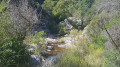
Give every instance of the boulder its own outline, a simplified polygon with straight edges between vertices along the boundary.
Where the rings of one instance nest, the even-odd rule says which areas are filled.
[[[50,50],[54,50],[54,47],[52,46],[47,46],[47,49]]]
[[[77,27],[82,25],[81,20],[81,19],[73,17],[70,17],[66,19],[65,20],[60,22],[60,23],[64,23],[64,25],[65,25],[67,30],[71,30],[75,28],[77,28]]]
[[[31,67],[40,67],[42,63],[42,58],[39,56],[35,55],[31,55]]]
[[[56,39],[47,38],[45,39],[48,44],[54,44],[58,42]]]
[[[46,52],[42,52],[41,55],[42,56],[45,58],[47,58],[51,56],[53,56],[53,55],[45,51]]]

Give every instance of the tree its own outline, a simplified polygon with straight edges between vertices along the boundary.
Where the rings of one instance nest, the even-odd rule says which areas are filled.
[[[67,1],[61,0],[59,0],[56,5],[53,9],[52,13],[53,13],[54,16],[58,18],[58,20],[63,20],[68,17],[72,15],[70,14],[68,9],[69,5],[71,2],[72,1],[66,0]]]
[[[19,31],[16,31],[16,29],[14,29],[13,24],[10,19],[10,18],[7,14],[5,10],[7,6],[5,6],[5,1],[3,0],[0,4],[0,67],[18,67],[16,66],[20,67],[24,67],[26,62],[26,64],[27,64],[29,60],[29,56],[30,57],[27,51],[26,50],[25,46],[23,44],[23,40],[25,35],[23,34],[26,34]]]
[[[43,9],[46,10],[50,15],[55,5],[57,4],[58,0],[45,0],[43,4],[42,5]]]

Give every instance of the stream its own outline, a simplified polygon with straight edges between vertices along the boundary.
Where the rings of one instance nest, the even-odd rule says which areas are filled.
[[[63,41],[59,41],[56,37],[55,39],[53,38],[46,38],[47,46],[47,52],[53,55],[51,56],[50,56],[44,60],[41,67],[53,67],[54,62],[58,61],[57,60],[57,59],[65,49],[72,48],[73,47],[72,42],[73,38],[72,40],[72,37],[68,36],[64,36],[63,38],[62,36]]]
[[[61,54],[62,51],[66,49],[64,47],[60,47],[58,46],[65,45],[65,43],[63,42],[58,42],[57,39],[53,39],[49,38],[47,40],[46,38],[47,44],[47,52],[51,54],[52,55],[47,58],[42,62],[42,66],[40,67],[53,67],[53,65],[54,63]]]
[[[44,58],[43,60],[40,56],[33,55],[31,56],[32,58],[32,67],[53,67],[53,65],[54,63],[61,54],[63,50],[64,51],[66,48],[65,47],[61,47],[59,46],[64,46],[65,44],[65,42],[60,42],[56,39],[50,38],[46,38],[47,45],[46,48],[46,53],[45,53],[42,55]],[[43,56],[43,55],[44,55],[45,56]]]
[[[55,67],[51,64],[55,64],[53,63],[57,61],[57,59],[65,49],[76,47],[77,46],[72,45],[74,41],[75,42],[78,40],[74,40],[72,36],[70,35],[69,35],[67,36],[62,37],[64,41],[65,42],[60,42],[56,40],[58,39],[49,39],[48,37],[47,42],[48,43],[47,46],[52,49],[50,51],[49,49],[46,51],[54,56],[49,57],[43,62],[41,67]],[[83,37],[87,37],[88,38],[86,33],[88,26],[86,26],[82,32],[81,35],[78,36],[82,38]]]

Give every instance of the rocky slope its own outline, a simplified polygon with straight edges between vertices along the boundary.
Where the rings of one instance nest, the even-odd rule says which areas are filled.
[[[27,27],[28,27],[33,30],[39,31],[44,30],[46,30],[47,33],[48,31],[47,32],[46,26],[48,22],[46,17],[45,19],[45,16],[43,14],[42,8],[36,4],[31,1],[33,0],[9,0],[8,3],[10,4],[7,4],[8,8],[7,9],[8,14],[11,16],[11,19],[14,23],[14,27],[21,30],[22,29],[23,30]]]
[[[113,18],[117,15],[119,15],[120,8],[119,10],[120,5],[120,1],[118,0],[98,0],[94,2],[96,3],[91,7],[95,9],[95,15],[90,23],[88,33],[93,36],[95,34],[103,33],[101,34],[104,35],[106,37],[107,43],[106,41],[105,45],[107,49],[111,49],[112,45],[111,41],[107,33],[104,31],[103,31],[102,27],[103,29],[103,24],[104,24],[108,23],[112,18],[114,20],[116,18]],[[119,24],[118,22],[118,25],[114,25],[114,27],[111,26],[108,30],[108,31],[113,39],[115,42],[116,40],[116,44],[119,44],[119,33],[118,35],[120,27],[118,26]],[[115,23],[113,22],[112,22],[113,24]],[[90,27],[91,24],[92,27]]]
[[[7,1],[9,2],[7,10],[8,13],[11,17],[11,19],[14,23],[14,27],[18,29],[18,30],[22,30],[26,28],[27,27],[32,28],[30,32],[39,31],[40,31],[44,30],[47,34],[46,42],[51,45],[47,45],[47,47],[48,51],[52,51],[54,46],[55,48],[57,44],[57,48],[63,48],[68,49],[66,48],[76,47],[73,44],[73,42],[77,42],[77,38],[73,39],[72,35],[68,35],[61,38],[64,40],[64,44],[60,45],[58,45],[57,35],[51,35],[48,29],[47,28],[47,23],[50,23],[48,19],[44,14],[41,7],[38,5],[32,2],[32,0],[11,0]],[[120,9],[118,9],[120,6],[120,1],[118,0],[97,0],[91,8],[95,9],[95,16],[90,20],[96,19],[94,20],[98,19],[98,21],[94,21],[99,24],[96,24],[92,23],[93,21],[90,22],[92,27],[90,29],[89,25],[86,27],[84,29],[81,35],[78,36],[81,37],[87,37],[86,33],[89,26],[89,31],[88,31],[90,35],[92,35],[96,33],[101,33],[106,36],[106,37],[108,40],[106,43],[106,48],[108,49],[112,48],[111,45],[112,45],[111,41],[106,33],[99,27],[102,27],[104,22],[105,24],[110,19],[112,18],[119,13]],[[32,56],[33,63],[33,67],[37,67],[41,65],[42,63],[43,62],[43,67],[51,67],[52,64],[50,63],[53,63],[57,57],[58,56],[53,56],[43,61],[43,60],[42,61],[41,57],[32,55],[31,58]],[[78,24],[77,28],[78,26],[79,28],[81,24],[81,20],[73,17],[68,17],[70,18],[66,19],[60,23],[64,23],[66,25],[66,29],[69,30],[73,29],[76,24],[72,24],[70,21],[72,20],[72,22],[77,22]],[[114,27],[110,29],[108,29],[115,42],[119,45],[120,41],[119,37],[120,29],[119,24]],[[96,17],[97,15],[97,19]],[[50,44],[51,43],[53,44]]]

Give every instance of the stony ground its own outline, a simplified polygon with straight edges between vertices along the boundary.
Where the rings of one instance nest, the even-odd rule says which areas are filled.
[[[58,38],[60,37],[54,37],[53,35],[50,37],[48,37],[45,39],[47,44],[47,49],[48,53],[54,54],[54,53],[56,54],[52,56],[51,54],[47,59],[41,60],[41,58],[37,56],[32,55],[33,62],[32,60],[33,64],[34,65],[37,63],[37,65],[32,67],[39,67],[42,63],[42,66],[40,67],[52,67],[52,65],[57,59],[61,54],[61,51],[62,53],[63,49],[67,49],[75,47],[75,45],[73,45],[73,42],[78,42],[77,38],[73,38],[73,35],[69,35],[71,34],[67,35],[69,34],[65,35],[65,36]],[[85,27],[81,34],[82,35],[79,35],[80,38],[85,37],[87,37],[86,32],[88,27]],[[34,63],[35,61],[35,64]]]

